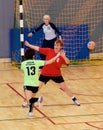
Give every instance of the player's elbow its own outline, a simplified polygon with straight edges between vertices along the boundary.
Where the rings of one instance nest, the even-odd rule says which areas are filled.
[[[70,60],[66,60],[66,64],[69,65],[70,64]]]

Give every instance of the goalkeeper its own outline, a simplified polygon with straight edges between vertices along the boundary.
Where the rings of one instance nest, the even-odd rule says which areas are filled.
[[[48,15],[44,15],[43,18],[43,23],[37,28],[33,31],[28,34],[28,37],[32,37],[33,35],[34,34],[40,30],[43,29],[44,34],[44,38],[42,46],[44,48],[52,48],[53,49],[54,47],[54,43],[57,39],[58,36],[60,40],[62,40],[61,35],[61,34],[57,28],[54,24],[50,22],[50,16]],[[43,61],[45,59],[45,55],[41,54],[41,56],[40,56]]]

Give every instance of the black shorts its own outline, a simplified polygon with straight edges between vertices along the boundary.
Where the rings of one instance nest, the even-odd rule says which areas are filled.
[[[61,83],[65,81],[64,80],[62,76],[48,76],[40,75],[39,80],[40,81],[45,83],[45,84],[50,80],[52,80],[57,83]]]
[[[58,38],[53,38],[55,39],[49,40],[44,39],[43,42],[42,47],[45,48],[50,48],[54,49],[54,44],[57,39]]]
[[[37,92],[39,87],[28,86],[24,86],[24,91],[26,90],[33,91],[31,92],[36,93]]]

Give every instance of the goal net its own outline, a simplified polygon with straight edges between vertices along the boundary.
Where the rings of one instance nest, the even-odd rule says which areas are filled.
[[[103,0],[23,0],[23,8],[24,32],[25,40],[28,40],[31,44],[41,46],[44,36],[42,30],[36,33],[33,37],[29,38],[28,39],[27,34],[35,28],[39,26],[43,21],[42,22],[43,15],[48,14],[49,14],[51,18],[51,22],[53,22],[57,27],[61,33],[64,44],[64,50],[66,50],[66,54],[68,58],[73,62],[70,62],[75,64],[81,63],[79,64],[84,63],[88,64],[89,63],[98,64],[102,64],[103,58]],[[19,9],[19,0],[17,1],[18,0],[15,1],[14,22],[14,27],[11,32],[12,38],[13,36],[12,45],[12,60],[16,62],[20,62],[21,57],[20,52],[20,27],[19,22],[20,18]],[[88,49],[87,45],[89,41],[93,41],[96,43],[96,47],[92,51]],[[39,59],[39,55],[37,52],[36,58]]]

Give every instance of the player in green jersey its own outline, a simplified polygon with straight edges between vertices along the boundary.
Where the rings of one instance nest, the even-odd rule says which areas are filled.
[[[29,106],[29,113],[27,113],[31,116],[33,115],[33,111],[34,103],[37,102],[39,103],[39,105],[42,103],[43,97],[35,98],[37,97],[35,97],[39,87],[39,74],[38,76],[39,71],[39,67],[42,66],[49,64],[50,64],[56,60],[56,57],[57,59],[60,55],[60,53],[56,55],[56,56],[51,59],[47,61],[41,60],[36,60],[34,59],[35,53],[35,51],[29,48],[29,49],[26,50],[25,55],[26,60],[21,63],[21,70],[23,70],[24,74],[24,89],[25,95],[27,102],[27,103]]]

